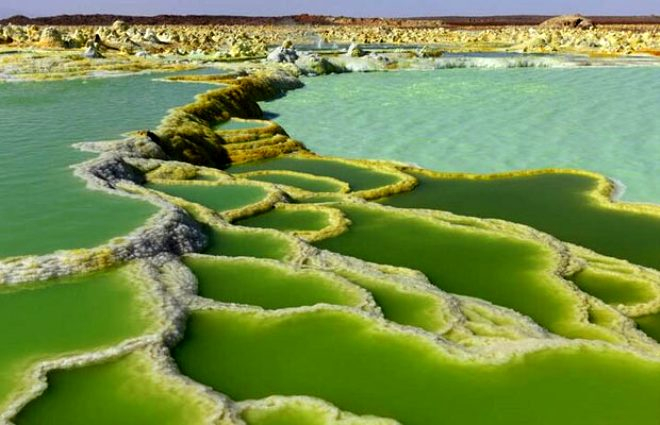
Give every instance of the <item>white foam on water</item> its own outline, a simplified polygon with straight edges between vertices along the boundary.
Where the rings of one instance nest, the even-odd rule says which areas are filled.
[[[436,69],[471,68],[499,69],[504,68],[569,68],[581,65],[577,62],[555,58],[546,57],[524,56],[492,57],[469,57],[454,57],[438,58],[434,64]]]
[[[611,199],[614,200],[620,200],[624,194],[627,188],[627,186],[621,181],[615,178],[611,177],[606,177],[612,182],[614,186],[614,190],[611,194]]]

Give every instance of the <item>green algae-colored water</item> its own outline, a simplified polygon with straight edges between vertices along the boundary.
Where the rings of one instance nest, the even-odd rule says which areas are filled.
[[[185,263],[193,272],[197,278],[199,295],[223,302],[253,305],[271,309],[314,305],[320,303],[354,306],[360,305],[364,300],[362,294],[346,283],[317,272],[300,270],[291,270],[273,262],[253,259],[229,259],[210,257],[191,257],[185,259]]]
[[[399,324],[413,326],[432,332],[438,331],[442,326],[446,324],[442,307],[436,297],[423,290],[398,287],[378,279],[363,276],[349,272],[340,272],[339,274],[369,291],[381,309],[385,318]]]
[[[160,184],[152,183],[145,186],[149,188],[173,196],[178,197],[191,202],[197,203],[219,212],[228,211],[241,208],[258,202],[264,199],[267,195],[266,190],[261,187],[246,185],[212,185],[190,184]]]
[[[635,321],[640,329],[642,329],[646,334],[660,343],[660,313],[652,314],[635,318]]]
[[[460,178],[433,178],[417,174],[420,184],[414,191],[397,195],[384,202],[391,205],[399,207],[441,209],[464,215],[501,219],[526,224],[551,234],[559,239],[589,248],[602,254],[629,260],[634,263],[660,269],[660,216],[635,212],[604,208],[587,194],[597,187],[597,181],[589,176],[569,174],[544,174],[533,176],[479,180]]]
[[[0,404],[4,401],[35,362],[109,347],[124,340],[141,335],[153,329],[158,317],[153,306],[146,305],[145,290],[137,284],[139,279],[120,269],[38,283],[21,285],[17,287],[0,287],[0,333],[1,337],[0,364]]]
[[[644,280],[632,275],[625,276],[613,275],[609,273],[601,273],[595,270],[585,269],[570,278],[574,283],[584,291],[595,296],[608,304],[615,304],[633,305],[639,303],[650,302],[655,298],[655,294]]]
[[[283,231],[317,231],[329,226],[329,218],[326,212],[318,210],[306,210],[279,208],[275,208],[265,213],[254,216],[238,221],[237,224],[250,227],[271,228]]]
[[[492,365],[452,358],[420,336],[389,331],[369,319],[339,311],[310,312],[279,316],[237,311],[206,311],[191,313],[183,342],[174,350],[175,358],[184,373],[238,400],[266,397],[273,394],[293,395],[304,394],[319,397],[354,413],[366,413],[397,419],[406,424],[510,424],[514,423],[596,425],[655,424],[660,413],[660,364],[606,349],[590,348],[570,348],[542,350],[500,365]]]
[[[337,192],[341,190],[341,188],[338,184],[334,184],[331,180],[320,179],[316,176],[306,176],[303,174],[289,174],[274,173],[270,174],[266,174],[252,175],[247,178],[254,180],[277,184],[286,185],[313,192]]]
[[[279,158],[242,165],[234,166],[230,168],[230,172],[235,173],[266,170],[288,170],[317,175],[331,177],[349,183],[351,190],[355,191],[371,189],[398,182],[398,178],[394,175],[373,170],[369,168],[334,160],[323,159],[321,160],[315,159],[284,157]]]
[[[209,241],[204,251],[205,254],[213,255],[234,256],[242,256],[282,260],[290,256],[293,249],[290,242],[285,238],[274,235],[270,232],[258,229],[214,228],[208,228],[206,231]]]
[[[575,300],[559,288],[559,283],[551,274],[555,268],[553,254],[542,244],[504,237],[493,232],[478,231],[460,226],[450,226],[391,211],[342,204],[341,209],[352,223],[348,231],[334,238],[321,241],[315,244],[322,248],[374,262],[406,267],[422,271],[437,286],[444,290],[454,293],[479,297],[500,305],[512,308],[530,316],[542,325],[556,332],[569,334],[573,332],[564,326],[575,314]]]
[[[434,71],[418,71],[344,74],[304,80],[306,87],[261,106],[276,115],[276,120],[293,138],[304,141],[305,145],[318,154],[357,158],[374,158],[414,163],[426,168],[445,171],[487,173],[551,167],[588,169],[615,178],[628,186],[622,198],[631,201],[660,203],[657,160],[660,156],[660,101],[656,93],[660,90],[660,67],[587,67],[568,69],[546,68],[488,69],[445,69]]]
[[[71,147],[72,143],[91,140],[104,140],[116,138],[126,131],[155,127],[169,107],[190,102],[195,94],[208,89],[208,85],[196,84],[174,84],[152,81],[153,76],[143,75],[129,77],[53,82],[2,84],[0,92],[0,167],[3,171],[0,192],[0,257],[30,254],[44,254],[60,249],[91,247],[127,233],[141,225],[156,212],[156,208],[150,204],[86,189],[84,182],[73,175],[70,166],[92,157]]]
[[[48,387],[45,392],[29,404],[13,421],[16,425],[36,425],[40,424],[61,425],[80,425],[97,424],[101,425],[184,424],[201,424],[208,423],[205,416],[208,414],[192,395],[183,393],[181,390],[173,391],[165,385],[165,380],[149,369],[153,367],[145,355],[140,353],[127,356],[110,362],[89,366],[65,370],[57,370],[48,374]]]

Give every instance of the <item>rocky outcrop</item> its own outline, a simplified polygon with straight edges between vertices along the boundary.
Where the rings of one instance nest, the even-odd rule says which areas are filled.
[[[82,54],[83,57],[89,59],[102,58],[104,57],[101,52],[101,45],[95,38],[94,40],[90,40],[86,43],[84,52]]]
[[[367,53],[356,43],[351,43],[351,44],[348,49],[346,55],[350,57],[362,57],[366,55]]]
[[[547,20],[539,24],[539,27],[544,28],[569,28],[586,29],[590,29],[595,27],[594,23],[589,19],[582,16],[582,15],[577,14],[575,15],[564,15],[555,17]]]
[[[294,63],[304,75],[322,75],[347,72],[347,68],[335,63],[328,59],[317,54],[304,53],[300,55],[299,59]]]
[[[250,131],[246,130],[243,134],[236,134],[228,140],[214,128],[217,123],[225,121],[231,117],[246,118],[262,118],[263,113],[257,102],[273,99],[292,89],[302,87],[302,83],[295,77],[296,67],[282,65],[277,69],[268,69],[254,72],[248,76],[242,75],[226,76],[219,80],[206,76],[177,78],[183,80],[195,81],[201,80],[220,81],[229,86],[200,94],[193,103],[173,110],[163,121],[155,133],[148,133],[149,138],[159,146],[169,158],[187,162],[192,164],[208,166],[216,168],[225,168],[232,163],[242,162],[297,151],[306,150],[302,144],[291,139],[279,128]]]
[[[283,44],[272,51],[268,54],[267,59],[268,61],[278,63],[294,63],[298,60],[299,56],[297,51],[293,48],[293,44],[291,40],[286,40]]]
[[[438,47],[429,46],[427,45],[418,50],[417,53],[418,56],[424,58],[437,58],[442,56],[444,52],[443,51],[443,50]]]
[[[159,39],[157,35],[155,34],[153,30],[149,29],[148,28],[143,37],[143,40],[149,43],[158,44],[167,44],[167,43]]]
[[[260,37],[253,35],[251,36],[246,33],[242,33],[230,39],[228,55],[233,58],[258,57],[262,57],[267,54],[266,43]],[[213,40],[209,40],[210,43],[217,43]]]
[[[0,26],[0,45],[3,44],[9,44],[13,42],[13,38],[9,35],[7,34],[6,27],[4,27]]]
[[[118,33],[124,33],[128,31],[129,27],[129,26],[125,21],[121,20],[117,20],[111,25],[112,30],[117,32]]]
[[[64,40],[60,31],[55,28],[51,27],[47,27],[42,30],[39,40],[39,44],[41,47],[54,48],[66,48],[67,46]]]

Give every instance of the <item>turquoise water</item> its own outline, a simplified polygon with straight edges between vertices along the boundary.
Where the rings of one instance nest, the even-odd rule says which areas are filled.
[[[285,97],[262,105],[263,109],[278,115],[275,119],[291,135],[319,154],[363,158],[375,158],[406,161],[436,170],[486,173],[545,167],[579,168],[599,172],[623,182],[627,187],[623,200],[660,203],[660,186],[657,182],[660,164],[660,67],[584,68],[453,69],[362,74],[357,73],[305,79],[306,89],[289,92]]]
[[[84,182],[75,176],[69,167],[95,155],[82,153],[70,146],[76,142],[117,138],[124,132],[156,126],[169,108],[190,102],[196,93],[208,90],[208,84],[175,84],[152,81],[154,76],[142,75],[129,77],[38,83],[0,84],[0,169],[2,173],[0,184],[0,257],[29,254],[44,254],[55,250],[96,246],[113,237],[127,233],[143,224],[157,209],[152,205],[87,189]]]

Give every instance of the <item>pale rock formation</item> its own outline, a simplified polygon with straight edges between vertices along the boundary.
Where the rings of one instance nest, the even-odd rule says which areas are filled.
[[[13,38],[9,35],[8,34],[7,27],[0,26],[0,44],[9,44],[13,42]]]
[[[233,58],[250,57],[258,57],[266,55],[267,52],[265,43],[260,39],[248,36],[248,34],[244,32],[230,38],[228,55]],[[216,44],[222,38],[216,35],[211,37],[207,45],[210,46],[210,51]]]
[[[347,51],[346,55],[350,57],[362,57],[366,55],[367,54],[357,43],[353,42],[349,47]]]
[[[418,50],[417,53],[418,56],[424,58],[437,58],[442,56],[444,52],[440,48],[429,46],[427,45]]]
[[[104,57],[100,51],[101,47],[101,43],[99,43],[100,38],[97,35],[94,40],[90,40],[86,43],[85,50],[82,54],[83,57],[91,59],[100,58]]]
[[[578,14],[573,15],[564,15],[555,17],[547,20],[538,25],[543,28],[567,28],[590,29],[595,27],[592,21]]]
[[[39,38],[39,44],[41,47],[56,48],[65,48],[67,47],[65,42],[60,31],[55,28],[51,27],[45,27],[41,32]]]
[[[111,27],[115,32],[120,33],[124,33],[129,30],[129,25],[125,22],[121,20],[118,20],[113,23]]]
[[[149,29],[147,29],[143,38],[143,40],[154,44],[165,44],[164,42],[160,40],[153,30]]]
[[[269,61],[279,63],[294,63],[298,60],[299,56],[297,52],[293,47],[293,43],[289,40],[286,40],[281,46],[275,49],[268,54],[267,59]]]
[[[342,73],[347,71],[345,67],[334,63],[326,58],[320,56],[316,54],[302,53],[294,64],[300,69],[301,73],[308,75],[324,75],[334,73]]]

